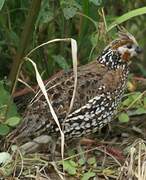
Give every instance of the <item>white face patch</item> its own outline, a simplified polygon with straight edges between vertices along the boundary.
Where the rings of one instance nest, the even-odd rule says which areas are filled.
[[[136,51],[135,50],[136,48],[134,44],[130,49],[125,45],[126,46],[122,46],[117,49],[120,54],[122,55],[126,53],[127,52],[129,52],[130,56],[130,58],[131,58],[137,55]]]

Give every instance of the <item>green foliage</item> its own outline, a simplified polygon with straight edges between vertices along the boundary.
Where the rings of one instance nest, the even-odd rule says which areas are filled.
[[[69,175],[75,175],[77,172],[76,173],[77,169],[77,165],[74,161],[70,160],[68,161],[64,161],[63,163],[63,167],[66,172],[68,172]]]
[[[99,6],[102,4],[102,0],[89,0],[90,3],[91,1],[94,5]]]
[[[119,121],[122,122],[128,122],[129,121],[129,117],[127,113],[120,113],[120,115],[118,117]]]
[[[146,7],[141,7],[143,8],[139,8],[131,11],[119,17],[109,26],[108,31],[115,27],[116,26],[134,17],[140,15],[146,14]]]
[[[60,0],[55,2],[44,0],[41,5],[41,8],[37,20],[35,24],[35,30],[30,44],[27,48],[28,51],[37,45],[42,43],[48,40],[60,37],[73,37],[78,41],[80,64],[84,64],[91,60],[93,57],[97,56],[100,51],[107,43],[106,36],[107,38],[105,23],[108,25],[108,30],[126,21],[126,25],[130,28],[128,30],[137,34],[138,39],[144,44],[144,38],[140,38],[142,34],[137,33],[139,28],[142,29],[146,26],[145,19],[142,15],[146,13],[144,4],[141,2],[135,4],[130,2],[124,1],[120,1],[88,0],[87,1],[71,0],[66,1],[64,0]],[[21,33],[27,16],[31,1],[7,1],[1,0],[0,3],[2,10],[0,17],[0,27],[1,25],[0,34],[0,56],[1,60],[0,64],[1,70],[0,78],[3,80],[4,76],[8,76],[12,62],[12,58],[16,53],[20,45]],[[68,46],[61,43],[57,45],[49,45],[49,47],[44,47],[34,54],[33,57],[37,62],[40,72],[43,72],[43,78],[46,79],[55,72],[58,71],[58,63],[54,63],[54,56],[62,56],[68,65],[68,59],[70,59],[70,53],[68,53]],[[22,71],[26,78],[30,78],[31,79],[29,83],[32,84],[35,78],[30,64],[26,64]],[[139,71],[145,74],[144,68],[137,66]],[[101,8],[104,8],[106,16],[102,13]],[[116,9],[122,9],[122,12],[120,14]],[[115,31],[110,32],[111,35],[115,34]],[[137,16],[140,18],[132,18]],[[59,67],[63,67],[59,65]]]
[[[0,83],[0,96],[1,94],[0,99],[0,135],[4,136],[5,135],[9,133],[10,129],[10,127],[15,127],[20,121],[20,117],[18,115],[16,106],[11,99],[10,95],[6,89],[4,88],[4,84],[1,80]]]
[[[69,70],[70,66],[69,65],[63,56],[59,55],[54,55],[53,58],[56,63],[57,63],[60,68],[66,71]]]
[[[121,111],[118,115],[118,118],[120,122],[128,122],[130,118],[130,116],[141,115],[146,114],[146,96],[145,92],[141,93],[142,92],[134,92],[129,94],[128,94],[123,101],[121,107]]]
[[[96,176],[96,168],[95,168],[96,166],[96,159],[95,157],[91,157],[86,160],[84,159],[86,158],[74,159],[66,160],[60,163],[60,165],[63,165],[63,169],[70,175],[76,177],[80,177],[80,179],[85,180],[87,180],[91,178],[92,177]],[[94,171],[95,170],[95,173]]]
[[[6,124],[11,127],[14,127],[18,125],[20,121],[20,118],[16,116],[12,116],[14,117],[9,118],[5,121],[5,125]]]
[[[92,157],[87,160],[89,161],[87,161],[89,165],[92,165],[96,163],[96,161],[95,157]]]
[[[3,124],[0,124],[0,135],[3,136],[7,135],[9,133],[10,129],[7,125]]]
[[[16,106],[15,105],[12,101],[8,91],[4,88],[4,85],[2,81],[0,81],[0,117],[2,118],[3,116],[3,119],[6,114],[7,118],[18,115],[17,112]]]
[[[140,107],[134,112],[133,116],[135,113],[135,115],[139,115],[146,114],[146,108],[142,107]]]
[[[5,2],[5,0],[0,0],[0,10],[1,10]]]
[[[95,177],[96,174],[93,172],[89,172],[91,171],[84,173],[83,178],[82,176],[81,180],[89,180],[91,178]]]
[[[47,23],[53,20],[53,13],[50,6],[48,2],[48,0],[44,0],[42,3],[42,6],[39,13],[36,24],[39,25]]]
[[[86,161],[84,158],[82,158],[78,160],[79,167],[80,166],[81,166],[85,165]]]
[[[79,10],[83,9],[82,8],[80,4],[76,1],[75,0],[71,0],[65,1],[66,0],[61,0],[60,3],[61,6],[63,10],[64,16],[67,20],[74,17],[78,11]]]
[[[14,162],[14,160],[12,160],[12,155],[11,155],[7,152],[0,152],[0,171],[1,175],[0,173],[1,177],[3,176],[6,177],[11,175],[13,170]]]

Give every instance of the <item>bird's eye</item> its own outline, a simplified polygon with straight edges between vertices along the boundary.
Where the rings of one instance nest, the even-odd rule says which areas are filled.
[[[132,47],[131,43],[130,45],[129,43],[127,46],[128,49],[131,49]]]

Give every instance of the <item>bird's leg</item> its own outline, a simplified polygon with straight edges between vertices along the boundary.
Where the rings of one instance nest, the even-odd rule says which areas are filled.
[[[77,144],[77,151],[80,155],[80,156],[84,161],[85,159],[84,150],[83,146],[87,147],[88,148],[92,146],[93,144],[94,146],[96,142],[94,142],[96,141],[88,138],[82,138]]]
[[[49,145],[49,148],[51,156],[50,160],[54,162],[55,162],[56,156],[56,151],[57,141],[54,137],[53,139],[52,137],[51,142]]]
[[[109,137],[112,131],[112,129],[110,123],[108,123],[107,126],[107,131],[104,138],[105,139]]]

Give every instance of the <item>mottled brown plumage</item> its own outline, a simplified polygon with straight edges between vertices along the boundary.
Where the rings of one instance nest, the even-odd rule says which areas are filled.
[[[115,113],[120,102],[125,89],[127,80],[128,72],[128,62],[130,58],[138,54],[140,50],[133,36],[125,34],[121,34],[119,38],[114,41],[107,46],[98,58],[98,59],[86,65],[82,66],[78,68],[78,78],[77,89],[73,107],[71,111],[66,120],[65,120],[69,107],[73,92],[74,79],[74,75],[72,69],[68,72],[61,72],[47,82],[46,87],[48,96],[55,111],[59,120],[60,124],[64,126],[65,139],[68,140],[81,137],[95,132],[106,124],[112,120]],[[39,91],[36,96],[28,106],[23,116],[24,117],[23,121],[19,126],[7,139],[15,141],[22,143],[22,141],[27,141],[26,138],[33,138],[45,134],[59,138],[60,135],[59,130],[51,114],[48,106],[43,94]]]

